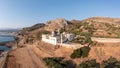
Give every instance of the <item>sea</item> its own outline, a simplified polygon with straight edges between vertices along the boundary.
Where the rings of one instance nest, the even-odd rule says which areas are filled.
[[[0,42],[5,42],[14,41],[14,37],[10,36],[4,36],[6,35],[2,36],[0,34]],[[0,51],[1,50],[7,51],[11,49],[12,48],[6,47],[8,46],[1,45],[0,47]]]

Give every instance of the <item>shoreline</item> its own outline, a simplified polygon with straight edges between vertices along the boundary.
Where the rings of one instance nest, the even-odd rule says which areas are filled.
[[[3,51],[0,55],[0,68],[3,68],[6,61],[7,57],[9,51]]]
[[[15,44],[16,46],[15,41],[9,41],[7,42],[0,42],[0,46],[7,46],[8,48],[12,48]]]
[[[2,50],[0,54],[0,68],[6,67],[5,66],[8,56],[8,53],[13,50],[17,48],[16,40],[13,41],[1,42],[0,41],[0,46],[5,46],[11,49],[9,50]]]

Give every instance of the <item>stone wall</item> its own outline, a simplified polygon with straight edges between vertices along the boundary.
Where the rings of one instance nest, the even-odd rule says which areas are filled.
[[[101,38],[91,37],[92,41],[96,41],[102,43],[120,43],[120,38]]]
[[[61,44],[58,44],[63,47],[75,49],[83,47],[85,45],[77,44],[73,44],[75,43],[70,44],[66,44],[65,43]]]

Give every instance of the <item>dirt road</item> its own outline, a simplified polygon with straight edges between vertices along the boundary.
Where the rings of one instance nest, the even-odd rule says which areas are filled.
[[[6,62],[7,62],[6,65],[7,68],[47,68],[43,62],[40,57],[39,57],[32,51],[31,47],[27,46],[23,48],[16,49],[16,51],[11,51],[9,54],[9,56]]]
[[[120,43],[120,38],[103,38],[91,37],[92,41],[96,41],[100,43]]]

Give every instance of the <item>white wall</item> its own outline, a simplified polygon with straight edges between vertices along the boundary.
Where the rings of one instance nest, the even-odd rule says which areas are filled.
[[[56,37],[52,37],[48,35],[43,34],[42,37],[42,41],[47,42],[45,43],[49,43],[55,45],[57,44],[57,38]]]

